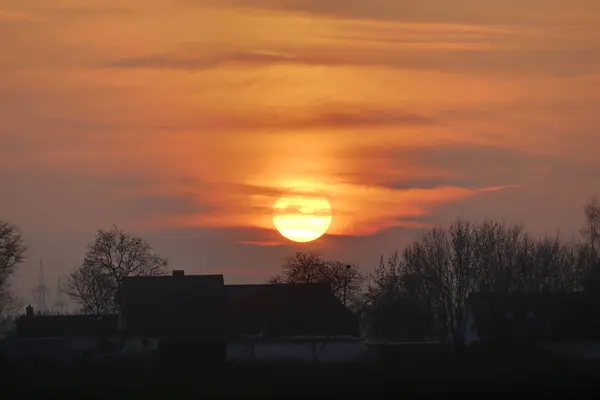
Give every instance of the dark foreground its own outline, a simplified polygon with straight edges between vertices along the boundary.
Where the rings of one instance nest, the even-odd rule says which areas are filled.
[[[129,363],[61,368],[33,364],[20,366],[4,367],[0,383],[3,392],[12,394],[6,398],[30,398],[39,396],[85,398],[195,398],[202,395],[218,396],[237,395],[249,396],[260,395],[319,395],[409,393],[415,394],[459,392],[540,392],[570,395],[600,392],[600,366],[594,363],[547,361],[528,362],[521,360],[507,362],[447,360],[436,362],[415,362],[411,365],[351,365],[334,367],[289,365],[216,366],[202,367],[191,365],[152,366],[148,364]]]

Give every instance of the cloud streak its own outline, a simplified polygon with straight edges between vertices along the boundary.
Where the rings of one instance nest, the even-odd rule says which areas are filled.
[[[200,57],[190,53],[170,54],[162,54],[118,59],[108,64],[107,68],[128,69],[173,70],[198,71],[225,68],[265,67],[273,65],[343,67],[373,67],[399,69],[443,70],[449,72],[465,73],[471,71],[483,71],[506,74],[510,73],[529,74],[572,75],[570,76],[593,74],[600,70],[600,46],[596,45],[580,48],[559,49],[539,48],[496,48],[491,44],[482,44],[456,43],[454,49],[442,44],[434,44],[432,48],[395,49],[390,48],[386,51],[365,46],[361,48],[354,45],[333,45],[301,49],[284,52],[236,52]]]
[[[337,184],[326,193],[332,203],[334,212],[334,220],[329,233],[335,235],[353,236],[372,235],[391,227],[418,227],[419,223],[409,219],[426,215],[439,205],[462,200],[486,192],[504,190],[514,188],[510,186],[494,186],[479,188],[468,188],[448,185],[425,188],[412,187],[403,189],[396,189],[377,186],[369,186],[366,182],[362,185],[352,184]],[[207,197],[206,194],[214,192],[213,186],[205,183],[197,194],[197,204],[210,204],[210,208],[204,212],[182,209],[175,212],[166,212],[157,214],[147,222],[152,226],[162,228],[181,226],[195,227],[234,228],[249,226],[259,229],[272,230],[273,226],[271,219],[274,201],[286,191],[277,186],[248,186],[246,191],[232,189],[228,196],[232,198],[246,198],[244,206],[236,201],[225,201],[221,190],[221,199]],[[271,240],[253,242],[271,245],[284,243],[282,238],[279,242]]]
[[[339,104],[322,104],[306,109],[293,110],[288,108],[257,112],[251,115],[207,115],[202,121],[203,125],[228,131],[235,130],[288,130],[341,129],[356,129],[370,127],[385,127],[409,125],[416,126],[424,126],[437,124],[431,118],[398,109],[383,107],[377,107],[367,104],[337,103]]]
[[[35,21],[35,18],[31,15],[23,12],[6,10],[0,9],[0,22],[30,22]]]
[[[239,7],[242,9],[269,10],[329,16],[335,18],[343,18],[365,20],[425,22],[442,22],[462,24],[475,23],[506,25],[522,25],[546,22],[550,18],[557,22],[582,22],[596,19],[588,13],[600,10],[597,2],[586,0],[573,0],[567,7],[562,0],[531,0],[526,3],[516,0],[506,0],[500,3],[490,0],[457,0],[450,3],[444,0],[422,0],[418,3],[408,0],[331,0],[325,1],[309,0],[230,0],[220,4]],[[184,0],[189,4],[194,4],[194,0]]]

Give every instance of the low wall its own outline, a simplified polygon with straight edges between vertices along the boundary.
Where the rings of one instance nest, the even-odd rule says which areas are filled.
[[[353,339],[345,340],[310,339],[268,340],[261,340],[241,340],[228,342],[226,352],[228,361],[265,361],[290,360],[305,362],[313,362],[334,363],[360,361],[366,354],[366,349],[362,341]]]
[[[42,361],[58,363],[68,363],[72,361],[73,357],[73,353],[71,349],[71,344],[69,340],[60,338],[43,338],[35,339],[8,339],[3,341],[3,351],[6,361],[14,362],[29,361]]]
[[[540,349],[548,351],[553,354],[566,357],[573,357],[581,359],[597,360],[600,359],[600,342],[564,342],[563,343],[557,342],[554,343],[550,342],[543,342],[538,345]]]
[[[150,351],[157,351],[159,348],[159,340],[156,338],[145,338],[135,336],[129,337],[124,340],[122,350],[124,353],[141,354]]]

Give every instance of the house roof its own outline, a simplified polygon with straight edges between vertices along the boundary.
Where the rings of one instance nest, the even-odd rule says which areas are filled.
[[[241,335],[260,334],[268,336],[336,335],[358,336],[358,322],[356,318],[333,294],[327,284],[265,284],[263,285],[230,285],[225,287],[227,302],[229,310],[230,332],[234,335]]]
[[[117,333],[118,315],[108,315],[100,317],[89,315],[39,315],[34,316],[21,316],[16,320],[17,337],[28,338],[56,337],[89,335],[95,335],[101,333]]]
[[[122,285],[120,299],[128,330],[169,335],[184,331],[197,337],[213,337],[226,335],[237,336],[258,334],[277,336],[328,335],[358,335],[358,322],[351,312],[341,304],[326,284],[300,284],[224,285],[222,275],[181,275],[173,276],[127,278]]]
[[[164,305],[173,300],[182,299],[191,299],[198,295],[209,295],[221,291],[224,285],[224,280],[223,275],[199,275],[177,276],[165,275],[167,276],[135,277],[128,277],[124,279],[119,297],[120,304],[125,307],[142,304],[147,305],[151,303],[159,305]]]
[[[191,275],[183,276],[138,277],[126,278],[122,285],[119,299],[126,321],[128,330],[160,335],[164,334],[203,337],[222,335],[222,321],[224,317],[224,280],[222,275]]]
[[[600,339],[600,302],[598,297],[582,292],[566,292],[562,293],[517,293],[509,294],[473,293],[469,299],[469,307],[473,312],[475,326],[480,337],[484,339],[522,339],[579,340]]]

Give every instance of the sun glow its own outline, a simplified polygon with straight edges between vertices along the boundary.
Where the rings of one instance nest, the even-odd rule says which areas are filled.
[[[304,243],[313,241],[319,238],[326,233],[330,226],[333,218],[331,204],[327,199],[321,196],[308,193],[295,193],[280,197],[274,206],[273,223],[275,227],[283,237],[295,242]]]

